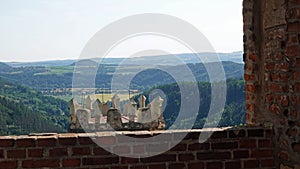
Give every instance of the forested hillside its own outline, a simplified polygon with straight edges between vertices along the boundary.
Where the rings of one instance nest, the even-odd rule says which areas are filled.
[[[226,105],[223,112],[221,121],[219,123],[216,120],[208,122],[209,126],[218,126],[220,127],[241,125],[245,124],[245,104],[244,81],[241,79],[227,79],[227,90]],[[167,126],[169,127],[173,124],[177,117],[179,112],[180,108],[181,97],[179,88],[177,84],[169,84],[171,85],[166,85],[154,88],[144,93],[147,98],[149,98],[149,94],[152,90],[156,89],[160,89],[166,94],[167,98],[167,103],[166,108],[164,112],[164,116]],[[179,129],[183,128],[193,120],[197,115],[196,121],[193,128],[203,128],[210,106],[211,102],[211,85],[208,83],[202,82],[204,83],[198,83],[198,87],[200,92],[200,105],[198,114],[195,114],[195,117],[187,117],[181,121],[180,125],[174,127]],[[187,87],[191,84],[186,84]]]
[[[45,96],[38,92],[26,87],[16,84],[5,81],[1,78],[0,80],[0,135],[13,134],[27,134],[33,132],[65,132],[68,126],[68,122],[69,114],[67,106],[67,102],[49,96]]]

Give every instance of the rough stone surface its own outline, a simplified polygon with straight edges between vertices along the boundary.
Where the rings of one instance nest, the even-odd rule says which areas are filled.
[[[261,126],[273,126],[276,137],[275,141],[276,149],[275,157],[277,164],[277,168],[296,168],[300,163],[300,118],[300,106],[300,48],[300,0],[244,0],[243,5],[244,27],[244,51],[246,91],[246,105],[247,113],[246,117],[248,125]]]

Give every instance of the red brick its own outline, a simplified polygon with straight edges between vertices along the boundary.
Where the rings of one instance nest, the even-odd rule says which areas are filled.
[[[271,78],[270,73],[264,73],[264,77],[265,81],[270,81]]]
[[[218,132],[213,132],[212,136],[211,134],[211,139],[216,139],[227,138],[227,132],[225,131],[216,131]]]
[[[245,84],[245,90],[248,92],[252,92],[253,94],[256,90],[256,86],[253,84],[247,84],[246,86]]]
[[[111,145],[116,144],[116,138],[112,136],[102,136],[104,137],[99,137],[98,140],[98,144],[103,145]]]
[[[258,147],[261,148],[272,148],[273,146],[273,144],[271,140],[258,140]]]
[[[254,81],[256,79],[254,75],[252,75],[244,74],[244,79],[247,81]]]
[[[139,165],[135,166],[130,166],[130,169],[145,169],[145,166],[143,165]]]
[[[257,160],[247,160],[245,161],[244,162],[244,168],[258,168],[259,166],[259,161]]]
[[[168,147],[169,147],[169,144],[167,143],[163,143],[161,144],[149,144],[145,145],[146,151],[147,152],[161,152],[163,148]]]
[[[266,97],[266,101],[267,103],[271,103],[275,101],[275,97],[274,94],[268,94]]]
[[[288,161],[289,160],[289,156],[287,152],[283,151],[282,151],[278,153],[278,157],[281,159]]]
[[[26,156],[26,150],[7,150],[7,158],[25,158]]]
[[[275,69],[275,64],[271,63],[265,63],[265,68],[267,71],[271,71]]]
[[[295,83],[294,88],[295,92],[300,92],[300,83]]]
[[[83,158],[82,160],[82,164],[85,165],[98,165],[113,164],[119,163],[119,158],[117,157],[101,157],[97,158]]]
[[[299,73],[300,72],[294,71],[293,74],[293,80],[295,80],[295,81],[299,80],[299,76],[300,78]]]
[[[225,165],[225,169],[240,169],[241,167],[241,162],[239,161],[229,161],[227,162],[226,160]]]
[[[289,97],[285,95],[280,95],[282,96],[279,96],[278,100],[281,104],[283,106],[288,106],[289,104]]]
[[[255,105],[253,104],[246,104],[246,110],[248,111],[252,111],[252,113],[255,109]]]
[[[295,62],[296,67],[300,67],[300,59],[298,57],[296,60],[296,64]]]
[[[62,145],[68,145],[66,146],[76,145],[77,143],[77,138],[59,138],[59,144]]]
[[[272,74],[271,75],[271,81],[274,82],[287,82],[289,79],[287,75],[286,74],[278,73],[274,73]]]
[[[273,157],[273,151],[271,150],[252,150],[251,155],[251,157],[257,158],[266,157]]]
[[[280,118],[280,123],[281,125],[285,125],[286,123],[286,119],[284,118]]]
[[[43,157],[43,149],[28,149],[28,157]]]
[[[11,139],[0,139],[0,147],[13,147],[15,143],[15,140]]]
[[[279,115],[281,111],[279,106],[276,104],[272,104],[269,109],[270,111],[271,112],[275,114]]]
[[[288,72],[290,69],[290,64],[288,63],[281,63],[281,65],[280,70],[284,72]],[[283,75],[282,73],[281,77],[288,78],[287,74],[285,74]]]
[[[277,53],[277,55],[276,53],[274,57],[276,61],[281,61],[283,58],[283,54],[281,53]]]
[[[191,153],[187,153],[189,154],[179,154],[178,157],[179,161],[188,161],[195,160],[195,156]]]
[[[257,62],[258,58],[259,57],[255,54],[249,54],[249,60],[252,60],[253,62]]]
[[[299,49],[298,45],[294,45],[296,46],[291,46],[286,48],[286,55],[289,56],[294,57],[295,56],[299,56]]]
[[[90,138],[88,137],[80,137],[79,139],[78,137],[79,144],[82,145],[92,145],[96,143]]]
[[[26,160],[22,162],[22,167],[25,168],[35,168],[50,167],[59,167],[59,160],[53,159],[45,159],[41,160]]]
[[[117,146],[113,148],[113,153],[116,154],[129,154],[131,152],[130,147],[131,146]]]
[[[300,28],[300,23],[292,23],[288,24],[288,32],[299,32]]]
[[[224,142],[220,143],[212,143],[211,146],[212,149],[234,149],[238,147],[238,143],[236,142]]]
[[[198,162],[192,163],[192,162],[188,164],[188,168],[191,169],[204,169],[204,163],[202,162]]]
[[[91,151],[89,147],[82,147],[78,148],[74,147],[76,148],[72,148],[72,154],[73,156],[80,155],[90,155],[91,153]]]
[[[184,138],[184,140],[192,140],[199,139],[200,133],[198,132],[189,132],[189,134],[188,132]],[[180,137],[182,134],[181,132],[179,135],[179,137],[176,137],[178,136],[174,135],[174,138],[182,138]],[[167,140],[163,138],[165,137],[160,137],[165,140],[163,140],[163,141]]]
[[[296,152],[300,153],[300,143],[294,143],[292,146],[293,150]]]
[[[236,131],[230,130],[228,134],[229,136],[229,138],[241,138],[246,136],[246,131],[243,129],[238,129],[238,131]]]
[[[245,158],[249,158],[249,151],[247,150],[238,150],[233,152],[234,158],[234,159]]]
[[[288,3],[289,6],[299,5],[300,4],[300,0],[289,0]],[[299,30],[299,29],[298,28],[298,30]],[[298,31],[297,30],[297,32],[298,32]]]
[[[298,8],[291,8],[287,10],[286,15],[287,19],[294,20],[295,19],[299,19],[300,17],[300,9]]]
[[[246,72],[250,72],[253,73],[254,71],[253,64],[248,64],[246,63],[244,67],[244,68]]]
[[[197,159],[200,160],[219,160],[230,159],[231,157],[231,153],[229,152],[204,152],[202,153],[197,153]]]
[[[265,137],[268,138],[272,138],[273,136],[273,130],[271,129],[265,129],[264,133],[265,131]]]
[[[121,164],[134,164],[139,162],[139,159],[137,158],[131,158],[125,157],[121,157]]]
[[[182,169],[186,168],[184,163],[171,163],[170,165],[169,163],[169,168],[172,169]],[[144,168],[143,167],[143,169],[144,169]]]
[[[151,165],[151,163],[148,168],[151,169],[166,169],[167,168],[165,164],[155,164]]]
[[[187,144],[180,143],[178,144],[171,149],[172,150],[169,150],[173,152],[174,150],[175,152],[180,151],[186,151],[187,149]]]
[[[246,140],[242,140],[238,143],[240,143],[240,148],[256,148],[257,146],[256,142],[258,141],[255,139],[248,139]]]
[[[291,137],[295,138],[298,134],[298,130],[295,128],[291,128],[293,129],[289,129],[287,130],[287,134],[290,138]]]
[[[188,145],[188,150],[190,151],[194,151],[209,150],[210,148],[210,144],[208,143],[196,143]]]
[[[52,147],[56,146],[57,142],[57,139],[53,138],[49,138],[45,139],[40,138],[38,139],[37,140],[37,146],[42,147]]]
[[[116,136],[116,138],[115,138],[118,143],[129,144],[131,144],[133,140],[133,138],[128,136]]]
[[[19,147],[34,147],[35,145],[35,140],[33,139],[20,139],[16,140],[16,146]]]
[[[17,161],[0,161],[0,169],[16,169],[17,167]]]
[[[275,167],[275,163],[274,159],[263,159],[265,160],[261,160],[261,167]]]
[[[296,34],[289,34],[288,37],[288,42],[289,44],[293,44],[298,43],[298,35]]]
[[[93,150],[94,155],[110,155],[111,153],[100,147],[95,147]]]
[[[161,162],[165,162],[176,161],[176,155],[174,154],[165,154],[163,155],[159,155],[151,157],[146,158],[142,158],[141,161],[143,163],[148,163]]]
[[[272,92],[282,92],[283,90],[281,85],[277,84],[273,84],[275,83],[269,85],[269,91]]]
[[[248,125],[252,125],[251,123],[254,123],[253,122],[253,112],[247,111],[246,112],[246,120],[247,122],[251,122],[250,124],[248,123]]]
[[[223,169],[223,166],[221,162],[208,162],[206,165],[206,169]]]
[[[68,151],[67,148],[53,148],[55,149],[50,149],[49,152],[49,156],[53,157],[54,156],[67,156],[68,155]]]
[[[136,154],[141,154],[145,153],[145,146],[143,145],[134,145],[132,148],[133,153]]]
[[[289,115],[291,119],[297,119],[298,115],[297,111],[295,110],[291,110],[293,111],[290,111]]]
[[[264,134],[265,130],[263,129],[249,129],[248,132],[248,137],[264,137]]]
[[[130,167],[128,166],[112,166],[110,169],[128,169]],[[103,169],[108,169],[110,168],[100,168]]]
[[[81,163],[80,159],[74,158],[76,159],[63,159],[62,162],[63,167],[79,167]]]
[[[2,149],[0,149],[0,159],[3,159],[4,157],[4,150]]]

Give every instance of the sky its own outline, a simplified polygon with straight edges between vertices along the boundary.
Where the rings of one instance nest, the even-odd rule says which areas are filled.
[[[0,61],[13,61],[24,62],[50,60],[77,59],[82,51],[84,47],[93,35],[107,25],[125,17],[137,14],[148,13],[156,13],[165,14],[177,17],[186,21],[194,26],[205,35],[214,48],[216,52],[231,52],[243,50],[243,35],[242,0],[25,0],[0,0]],[[180,49],[175,47],[167,52],[176,53],[189,53],[184,48]]]

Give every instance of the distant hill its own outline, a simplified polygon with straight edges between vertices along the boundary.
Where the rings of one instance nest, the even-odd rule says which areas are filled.
[[[142,90],[146,90],[151,88],[155,86],[173,83],[175,82],[173,78],[167,73],[159,70],[163,68],[167,70],[173,70],[178,75],[184,77],[185,75],[182,70],[183,65],[163,65],[151,66],[151,69],[148,69],[149,66],[145,65],[121,65],[123,66],[116,65],[100,64],[96,77],[95,82],[96,87],[101,88],[110,88],[113,75],[117,75],[120,77],[125,78],[130,76],[136,72],[141,72],[137,74],[136,74],[130,86],[134,89]],[[42,89],[65,88],[71,88],[74,69],[74,64],[67,66],[45,67],[21,67],[11,68],[9,72],[0,71],[0,76],[6,80],[19,83],[39,90]],[[224,69],[227,78],[239,78],[243,76],[244,69],[244,65],[232,62],[222,62]],[[195,77],[198,82],[208,82],[209,78],[206,70],[204,64],[200,63],[189,63],[187,65]],[[79,65],[97,66],[96,62],[88,60],[79,61]],[[117,74],[116,71],[117,68],[119,71]],[[210,64],[216,64],[214,63],[207,63]],[[143,70],[142,72],[139,71]]]
[[[222,62],[226,61],[238,63],[243,63],[243,61],[242,52],[234,52],[232,53],[204,53],[192,54],[188,53],[184,54],[166,55],[150,56],[135,57],[126,59],[126,60],[127,61],[122,64],[129,65],[179,65],[186,64],[203,63],[216,62],[220,61]],[[219,59],[216,58],[219,57]]]
[[[38,66],[50,67],[59,66],[66,66],[71,64],[75,62],[75,60],[55,60],[51,61],[47,61],[33,62],[7,62],[6,64],[10,65],[8,66],[17,67],[21,67]]]
[[[12,67],[5,63],[1,62],[0,63],[0,71],[9,71]]]
[[[91,59],[85,59],[81,60],[74,62],[71,64],[69,65],[72,66],[80,65],[83,66],[98,66],[99,64],[95,61]]]
[[[27,87],[22,86],[17,84],[8,82],[0,78],[0,135],[12,135],[27,134],[33,132],[66,132],[68,127],[69,111],[68,113],[67,102],[49,96],[45,96],[38,92]]]
[[[187,54],[166,55],[150,56],[146,56],[126,58],[104,58],[101,60],[101,64],[116,65],[117,65],[121,64],[124,60],[127,65],[173,65],[193,63],[201,63],[202,61],[198,59],[199,55],[202,59],[208,58],[214,56],[216,56],[216,53],[201,53],[195,54],[185,53]],[[69,59],[71,60],[55,60],[51,61],[31,62],[7,62],[8,65],[13,67],[32,66],[42,66],[46,67],[63,66],[75,65],[76,60],[75,60]],[[226,53],[217,53],[220,59],[220,61],[229,61],[237,63],[243,63],[243,52],[239,51],[238,52]],[[90,58],[92,59],[89,59],[94,61],[99,62],[99,58]],[[176,60],[176,57],[180,59],[184,63],[181,63]],[[216,62],[216,60],[210,60],[210,62]]]

